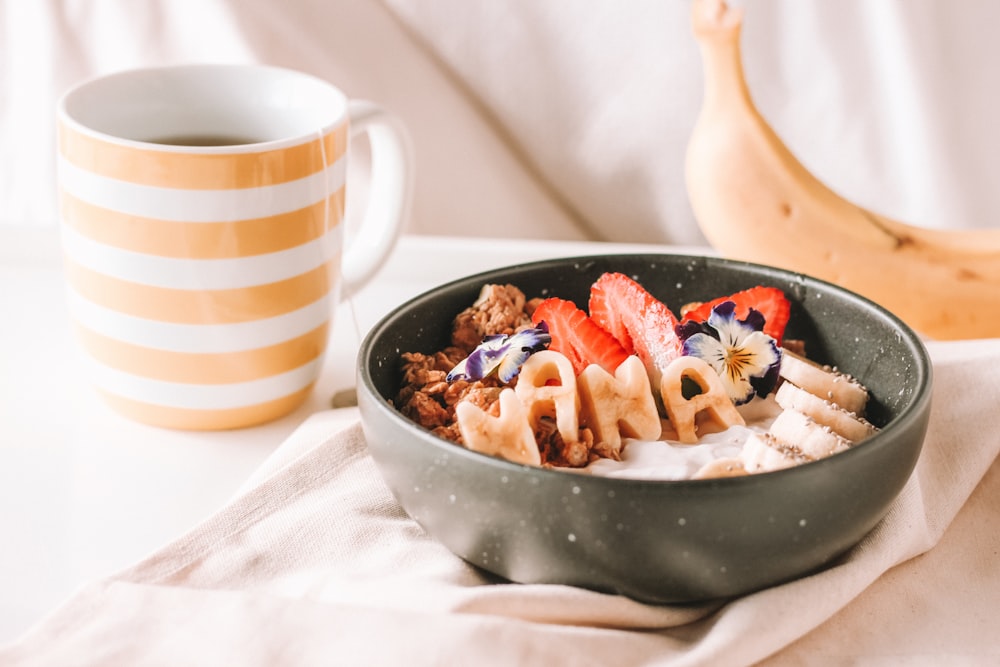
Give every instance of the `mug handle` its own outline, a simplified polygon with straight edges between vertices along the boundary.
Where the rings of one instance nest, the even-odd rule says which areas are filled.
[[[353,238],[344,249],[342,264],[342,296],[349,296],[362,287],[382,265],[394,247],[409,213],[412,197],[413,168],[412,151],[409,134],[399,119],[378,105],[365,100],[350,100],[348,109],[351,138],[364,133],[368,134],[371,157],[371,180],[366,210]]]

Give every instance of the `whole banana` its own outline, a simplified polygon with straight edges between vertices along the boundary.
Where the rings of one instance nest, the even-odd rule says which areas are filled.
[[[773,265],[827,280],[868,297],[891,311],[928,338],[943,339],[1000,337],[1000,230],[932,230],[894,221],[858,206],[837,194],[812,174],[793,155],[756,109],[744,77],[740,51],[741,10],[728,7],[723,0],[693,0],[693,29],[703,57],[705,86],[703,105],[687,149],[686,174],[688,194],[698,224],[711,245],[723,256]]]

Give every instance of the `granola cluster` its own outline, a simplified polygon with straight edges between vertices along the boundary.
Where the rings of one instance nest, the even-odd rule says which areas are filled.
[[[499,416],[498,398],[503,387],[516,387],[517,378],[503,384],[494,374],[475,381],[462,379],[446,381],[447,374],[489,335],[510,335],[532,326],[531,315],[538,300],[528,300],[522,291],[513,285],[485,285],[475,302],[456,316],[453,322],[450,346],[431,354],[408,352],[402,354],[402,380],[394,404],[405,416],[439,436],[459,444],[464,444],[455,413],[455,406],[462,401],[467,401],[494,417]],[[565,446],[553,420],[540,419],[535,428],[535,437],[540,449],[543,464],[578,467],[585,466],[591,458],[588,443],[593,443],[593,435],[588,428],[580,428],[580,437],[573,447]]]

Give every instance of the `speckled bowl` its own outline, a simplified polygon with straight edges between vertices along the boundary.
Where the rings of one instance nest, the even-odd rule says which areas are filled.
[[[832,285],[778,269],[714,258],[656,254],[582,257],[544,261],[486,272],[441,286],[398,307],[375,326],[363,342],[359,356],[358,399],[369,449],[397,499],[409,514],[456,555],[481,568],[514,582],[567,584],[657,603],[677,603],[735,596],[794,579],[824,567],[854,545],[880,521],[910,475],[920,451],[929,415],[932,375],[927,353],[916,334],[890,313],[863,298]],[[809,357],[856,375],[873,393],[868,415],[883,430],[845,453],[790,469],[744,477],[673,482],[609,478],[524,466],[473,452],[434,436],[402,416],[389,402],[398,390],[401,351],[431,352],[447,345],[452,317],[474,301],[484,283],[514,283],[530,297],[556,295],[586,305],[590,285],[606,270],[629,274],[673,308],[762,284],[783,288],[793,304],[786,336],[806,340]]]

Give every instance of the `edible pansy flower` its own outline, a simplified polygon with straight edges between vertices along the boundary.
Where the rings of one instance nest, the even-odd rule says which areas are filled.
[[[735,317],[735,302],[727,301],[714,306],[706,322],[687,321],[676,326],[676,333],[683,343],[683,353],[701,358],[714,368],[721,378],[729,396],[737,406],[746,403],[756,395],[764,397],[776,387],[780,367],[781,353],[775,339],[763,332],[765,317],[758,311],[751,308],[746,318],[741,320]]]
[[[537,327],[525,329],[511,335],[500,334],[487,336],[483,341],[471,354],[456,365],[445,378],[450,382],[461,379],[473,381],[482,379],[495,372],[503,384],[511,381],[519,372],[521,367],[530,355],[547,347],[552,342],[547,325],[541,321]]]

